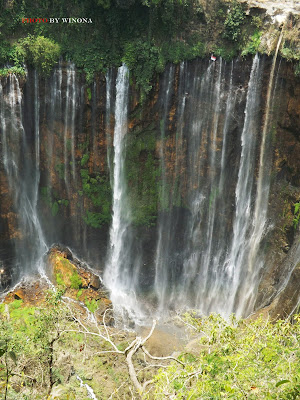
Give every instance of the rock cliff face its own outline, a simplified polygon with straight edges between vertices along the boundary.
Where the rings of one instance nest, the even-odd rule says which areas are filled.
[[[300,144],[300,80],[294,76],[292,65],[282,60],[277,61],[268,104],[268,90],[273,59],[262,56],[256,60],[247,59],[230,62],[199,60],[169,66],[157,79],[150,94],[142,104],[133,81],[130,85],[128,97],[128,122],[122,165],[126,179],[126,198],[131,210],[129,218],[121,209],[121,224],[126,217],[131,231],[122,238],[128,245],[128,269],[124,270],[134,283],[130,288],[135,294],[150,292],[155,304],[162,309],[183,305],[196,306],[204,312],[229,310],[244,315],[269,304],[286,285],[290,274],[295,284],[293,308],[299,299],[299,290],[292,271],[299,262],[299,249],[295,248],[298,228],[295,204],[300,201],[300,162],[298,157]],[[1,80],[1,97],[0,234],[1,283],[4,289],[21,276],[42,269],[42,256],[52,243],[58,242],[68,247],[102,273],[107,262],[108,249],[111,244],[111,213],[114,195],[113,174],[115,160],[116,112],[116,85],[117,71],[113,70],[96,78],[92,85],[88,85],[72,64],[60,64],[46,81],[30,70],[24,83],[13,76]],[[262,172],[260,155],[264,150],[270,170]],[[267,212],[264,222],[256,218],[258,203]],[[267,112],[269,116],[266,145],[261,144]],[[261,204],[257,201],[260,179],[264,179]],[[121,290],[129,290],[121,276]],[[257,231],[260,223],[262,232]]]

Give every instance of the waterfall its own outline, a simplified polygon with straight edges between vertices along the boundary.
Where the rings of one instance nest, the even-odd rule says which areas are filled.
[[[51,134],[47,136],[47,165],[49,173],[47,177],[48,181],[48,188],[51,188],[51,176],[50,172],[53,167],[54,155],[54,132],[56,128],[55,122],[61,118],[62,91],[62,69],[61,62],[59,62],[58,67],[54,69],[54,71],[50,79],[50,96],[49,103],[50,103],[48,116],[47,114],[49,130]],[[47,97],[45,97],[45,102],[47,102]]]
[[[16,264],[15,275],[23,276],[38,271],[44,275],[42,258],[47,249],[38,214],[37,207],[39,184],[40,145],[39,132],[39,95],[38,76],[36,72],[34,75],[34,111],[33,116],[34,124],[33,128],[34,136],[34,158],[30,154],[29,138],[23,126],[22,93],[19,84],[18,78],[12,74],[6,80],[6,88],[1,87],[1,118],[2,146],[3,162],[9,185],[14,201],[14,208],[18,215],[17,238],[14,240],[16,257],[15,264]]]
[[[97,164],[96,162],[97,160],[97,155],[98,151],[97,147],[96,124],[96,118],[97,98],[97,82],[95,81],[94,80],[93,87],[91,94],[91,102],[92,106],[91,115],[91,124],[92,130],[91,128],[92,144],[92,149],[94,168],[95,168]]]
[[[112,177],[112,158],[111,149],[112,145],[111,130],[111,124],[112,102],[112,69],[109,69],[106,75],[106,104],[105,125],[105,129],[107,145],[107,162],[110,173],[110,177]],[[111,181],[111,187],[113,184],[112,179]]]
[[[216,163],[217,143],[217,134],[219,127],[219,118],[221,103],[221,89],[222,67],[222,60],[220,57],[216,81],[213,91],[212,105],[210,113],[211,123],[211,127],[209,128],[211,131],[210,137],[211,135],[209,150],[209,185],[210,185],[208,197],[208,216],[206,227],[206,231],[204,234],[205,242],[205,249],[203,257],[201,261],[202,266],[201,275],[201,286],[196,297],[196,305],[203,301],[203,297],[209,293],[207,287],[210,273],[208,269],[212,262],[212,257],[214,256],[212,247],[213,245],[213,238],[215,219],[217,194],[218,196],[217,187],[217,167]]]
[[[155,265],[156,274],[154,283],[160,312],[173,307],[188,306],[197,308],[205,314],[213,311],[228,315],[233,312],[244,315],[250,311],[248,299],[243,294],[247,287],[255,288],[258,283],[258,267],[252,277],[249,271],[248,259],[251,249],[251,233],[252,219],[259,204],[253,202],[254,194],[254,177],[256,161],[256,146],[260,121],[259,116],[263,62],[255,55],[249,80],[242,129],[240,135],[241,147],[238,172],[235,179],[235,172],[232,168],[236,161],[230,159],[228,153],[229,143],[228,132],[234,120],[233,114],[237,96],[237,90],[233,82],[235,64],[231,63],[229,73],[228,66],[220,59],[217,63],[212,63],[204,70],[196,70],[185,86],[184,93],[179,91],[178,108],[178,117],[177,136],[184,127],[187,142],[186,155],[188,172],[187,183],[189,190],[188,205],[190,212],[187,219],[183,221],[185,234],[184,257],[180,271],[171,260],[172,244],[176,223],[172,209],[159,220]],[[165,167],[165,150],[161,143],[160,152],[162,168],[162,184],[166,191],[170,186],[166,178],[169,172]],[[176,153],[175,170],[178,175],[178,153],[183,150],[176,141]],[[168,85],[164,84],[164,106],[168,107]],[[264,197],[264,204],[259,206],[267,209],[268,201]],[[161,131],[161,142],[165,139],[165,130]],[[183,66],[181,66],[179,78],[183,76]],[[163,118],[160,126],[166,126]],[[235,202],[234,212],[231,206]],[[172,197],[172,191],[167,193]],[[231,219],[231,230],[229,223]]]
[[[217,65],[210,64],[206,71],[196,70],[188,92],[188,101],[186,109],[188,125],[185,127],[187,139],[187,168],[188,173],[187,182],[189,195],[188,200],[189,214],[185,226],[185,236],[184,255],[182,271],[178,283],[177,303],[187,305],[193,297],[193,302],[205,289],[207,276],[206,271],[209,266],[205,264],[210,257],[215,208],[215,197],[216,161],[216,144],[220,106],[222,99],[221,93],[222,69],[222,59]]]
[[[131,251],[133,240],[130,227],[131,211],[128,201],[127,190],[127,186],[125,176],[125,143],[128,126],[128,103],[129,81],[129,69],[124,65],[118,68],[116,84],[115,119],[113,146],[114,151],[113,162],[113,188],[112,221],[110,229],[110,239],[104,277],[104,282],[111,291],[111,297],[116,313],[121,313],[124,317],[127,313],[137,319],[139,310],[136,298],[135,289],[138,276],[138,263],[135,267]]]
[[[68,189],[70,185],[70,175],[75,181],[75,124],[76,102],[77,93],[75,65],[69,62],[67,68],[67,76],[66,99],[65,107],[64,128],[64,178],[65,184]],[[68,153],[71,153],[71,158],[69,161]]]
[[[255,160],[255,148],[258,129],[258,122],[261,70],[259,57],[256,55],[253,62],[249,83],[245,112],[244,124],[241,139],[242,148],[240,162],[238,178],[235,194],[236,198],[235,211],[235,216],[233,224],[233,236],[230,250],[228,258],[225,263],[224,268],[227,278],[224,293],[224,300],[226,299],[225,309],[221,308],[224,313],[229,314],[236,311],[239,301],[242,301],[243,294],[239,291],[240,284],[248,279],[247,273],[248,235],[251,223],[253,213],[252,206],[252,195]]]
[[[45,99],[43,99],[43,81],[36,71],[29,71],[23,95],[18,78],[14,74],[0,81],[0,116],[2,168],[5,173],[13,203],[13,210],[17,215],[14,243],[16,256],[16,274],[26,274],[43,269],[41,259],[47,248],[47,243],[58,242],[83,249],[84,255],[93,254],[92,240],[97,243],[99,233],[103,253],[106,232],[105,224],[99,229],[84,224],[86,211],[100,215],[102,203],[95,205],[78,178],[88,174],[85,184],[101,185],[109,176],[112,193],[112,218],[105,261],[104,282],[110,290],[114,307],[119,315],[139,320],[145,316],[148,307],[156,308],[159,316],[175,308],[193,307],[204,313],[219,312],[227,316],[233,312],[240,316],[247,315],[253,310],[264,260],[262,245],[268,226],[267,216],[272,154],[271,135],[277,78],[275,73],[280,37],[273,60],[264,104],[261,105],[264,58],[256,55],[250,65],[244,61],[226,62],[220,58],[214,62],[209,60],[182,62],[177,66],[169,64],[160,78],[160,84],[153,88],[152,113],[142,118],[135,90],[132,93],[132,120],[129,116],[129,72],[125,64],[119,68],[116,77],[113,69],[108,70],[105,83],[100,79],[91,86],[90,100],[86,106],[87,89],[83,79],[76,74],[74,64],[69,62],[63,69],[61,61],[50,78],[45,79]],[[154,177],[153,192],[157,199],[157,226],[136,227],[132,205],[131,180],[126,177],[132,155],[128,150],[136,133],[142,136],[147,131],[156,136],[156,145],[142,150],[153,158]],[[90,162],[82,169],[83,163],[78,162],[79,154],[90,155]],[[139,161],[145,169],[144,152]],[[106,142],[107,160],[101,145]],[[238,73],[245,66],[250,72]],[[45,194],[42,204],[39,194]],[[83,129],[85,122],[90,129]],[[47,212],[39,215],[39,209]]]
[[[224,125],[222,132],[222,147],[220,165],[219,180],[217,184],[217,190],[215,208],[218,214],[217,219],[221,219],[221,223],[217,223],[217,227],[214,231],[214,239],[216,252],[212,260],[211,273],[211,286],[206,294],[207,298],[207,310],[214,310],[215,307],[218,307],[218,296],[222,291],[223,280],[226,279],[220,267],[223,263],[226,256],[227,248],[227,243],[228,229],[226,229],[226,218],[223,217],[231,214],[229,209],[231,200],[228,188],[228,183],[234,175],[228,168],[229,160],[228,149],[229,151],[228,140],[229,128],[233,120],[233,113],[236,102],[237,95],[234,89],[233,82],[234,63],[232,62],[229,82],[228,93],[226,104]],[[204,302],[200,298],[199,301]]]
[[[160,121],[160,147],[159,152],[162,177],[161,176],[160,197],[160,207],[163,213],[164,213],[158,226],[158,236],[155,260],[155,272],[156,270],[154,286],[160,309],[163,310],[166,305],[166,293],[168,289],[172,287],[171,278],[168,268],[165,267],[170,254],[171,236],[172,223],[171,218],[166,215],[166,211],[170,206],[170,201],[169,196],[171,196],[167,189],[166,162],[165,158],[166,146],[166,127],[168,120],[168,114],[169,110],[171,93],[173,85],[174,75],[174,66],[170,64],[169,69],[165,75],[163,83],[163,95],[161,100],[162,114],[162,118]]]
[[[258,256],[259,248],[267,227],[267,220],[268,202],[270,186],[270,178],[272,166],[270,140],[271,142],[271,131],[270,122],[274,104],[275,93],[274,80],[274,76],[277,57],[283,34],[281,33],[276,48],[271,69],[267,92],[265,113],[260,150],[259,166],[256,197],[254,214],[252,224],[252,230],[250,238],[249,247],[250,248],[248,258],[249,272],[251,275],[251,283],[243,291],[243,302],[246,306],[244,312],[250,312],[252,311],[255,300],[259,272],[263,266],[263,258],[259,259]]]
[[[40,121],[39,117],[40,109],[39,88],[39,85],[38,74],[36,70],[34,72],[34,117],[35,139],[35,188],[34,193],[35,191],[35,196],[34,203],[37,204],[38,196],[39,185],[40,175],[40,132],[39,125]]]

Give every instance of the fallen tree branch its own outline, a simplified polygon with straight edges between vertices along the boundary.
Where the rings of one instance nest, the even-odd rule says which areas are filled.
[[[174,357],[170,356],[160,357],[156,356],[152,356],[143,345],[141,348],[146,355],[150,358],[154,360],[173,360],[179,363],[184,366],[186,365],[181,361]]]
[[[103,323],[105,334],[101,332],[101,330],[95,319],[94,323],[96,326],[98,332],[92,332],[74,315],[69,306],[69,309],[73,316],[73,321],[77,323],[81,329],[77,330],[73,329],[66,330],[63,332],[75,332],[100,337],[111,345],[113,349],[111,350],[106,350],[95,353],[99,355],[103,354],[112,353],[121,354],[125,356],[129,374],[131,380],[138,393],[141,394],[145,391],[146,387],[154,381],[152,380],[145,381],[142,385],[137,376],[138,373],[135,368],[133,364],[132,358],[138,351],[140,348],[150,359],[157,360],[172,360],[177,362],[184,367],[185,365],[183,362],[174,357],[170,356],[164,357],[160,357],[152,356],[144,346],[145,343],[149,340],[153,333],[155,329],[157,321],[153,320],[152,326],[148,334],[145,338],[137,337],[130,343],[124,351],[119,350],[115,343],[111,339],[109,331],[106,325],[105,320],[107,309],[103,316]],[[155,368],[164,366],[160,365],[154,366]]]
[[[141,338],[137,338],[134,342],[135,342],[134,347],[133,345],[126,357],[126,360],[129,372],[130,377],[135,387],[138,391],[141,395],[143,391],[143,388],[139,381],[137,377],[137,374],[132,361],[132,357],[137,351],[140,348],[141,344]]]

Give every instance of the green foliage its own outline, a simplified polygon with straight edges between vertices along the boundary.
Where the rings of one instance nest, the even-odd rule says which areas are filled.
[[[214,47],[218,50],[218,54],[227,60],[237,53],[237,49],[245,48],[244,39],[253,33],[253,29],[259,30],[263,25],[263,16],[245,17],[244,6],[237,1],[231,2],[223,0],[217,0],[205,3],[191,0],[92,0],[85,2],[53,2],[50,7],[48,1],[38,3],[38,14],[49,15],[49,6],[53,15],[60,19],[71,13],[73,17],[91,16],[93,24],[57,23],[21,23],[23,16],[37,15],[37,7],[36,3],[19,1],[3,2],[0,6],[0,65],[14,64],[14,67],[2,69],[0,74],[17,73],[24,76],[23,62],[29,63],[44,73],[49,73],[61,55],[64,60],[72,60],[78,69],[86,74],[87,83],[93,82],[95,72],[106,72],[110,66],[119,67],[123,61],[128,64],[132,78],[141,89],[141,99],[144,100],[147,93],[151,90],[156,74],[162,72],[167,62],[178,62],[209,54]],[[290,60],[299,60],[299,48],[297,44],[297,25],[286,35],[281,55]],[[252,54],[258,46],[257,37],[253,37],[245,51]],[[91,89],[87,87],[87,98],[91,101]],[[227,39],[224,44],[220,42],[222,37]]]
[[[77,271],[74,271],[70,278],[71,286],[71,288],[76,289],[80,289],[82,285],[82,280]]]
[[[134,71],[135,76],[137,85],[141,87],[145,93],[149,92],[152,89],[151,82],[159,57],[159,51],[157,47],[139,39],[135,39],[137,40],[126,43],[122,60],[129,68],[129,69]]]
[[[294,204],[294,214],[293,223],[294,229],[297,229],[300,219],[300,202]]]
[[[84,218],[85,223],[94,228],[98,228],[104,224],[109,223],[111,217],[110,213],[111,201],[111,189],[109,180],[107,176],[101,176],[97,174],[90,175],[88,169],[81,168],[80,174],[82,181],[82,194],[89,198],[96,209],[92,211],[86,209],[86,214]],[[81,161],[87,162],[88,158],[84,155]]]
[[[156,142],[154,130],[154,126],[150,126],[147,130],[135,132],[128,136],[125,172],[130,188],[129,194],[130,198],[130,203],[132,207],[132,222],[137,225],[151,226],[155,222],[157,215],[157,208],[159,200],[159,191],[158,178],[160,175],[160,169],[157,161],[154,156]]]
[[[152,84],[154,80],[155,73],[159,73],[164,70],[166,63],[171,62],[176,64],[184,60],[190,60],[205,54],[205,48],[204,44],[197,35],[193,35],[189,38],[189,42],[178,40],[168,40],[163,42],[161,46],[157,46],[153,41],[144,40],[140,38],[132,41],[132,39],[125,44],[122,62],[127,65],[134,75],[136,84],[142,91],[142,99],[152,88]]]
[[[23,67],[19,66],[12,66],[14,67],[4,68],[0,69],[0,78],[2,77],[6,77],[10,75],[11,74],[13,74],[21,76],[25,76],[26,74],[25,70]]]
[[[6,378],[4,383],[5,389],[5,400],[6,400],[7,396],[7,391],[9,387],[9,379],[12,375],[8,360],[9,357],[13,362],[15,365],[17,362],[17,357],[15,351],[13,351],[9,345],[11,341],[11,337],[4,336],[3,340],[0,341],[0,358],[2,357],[4,358],[5,370]]]
[[[184,60],[189,60],[193,59],[197,57],[203,57],[205,54],[205,46],[203,42],[198,35],[192,35],[189,42],[186,42],[178,40],[174,40],[171,42],[166,42],[162,44],[161,51],[161,59],[163,59],[165,63],[171,62],[176,64]]]
[[[92,96],[91,92],[91,88],[87,88],[87,96],[89,101],[91,101]]]
[[[83,218],[86,224],[94,228],[100,228],[103,224],[108,222],[108,216],[107,219],[103,218],[103,214],[95,212],[92,212],[88,210],[86,210],[86,214]]]
[[[231,322],[227,322],[217,315],[196,319],[188,313],[186,316],[188,323],[193,325],[200,335],[199,340],[200,351],[193,357],[189,356],[184,369],[175,363],[166,370],[161,370],[156,377],[156,386],[154,397],[159,398],[164,392],[177,399],[193,399],[212,398],[217,400],[225,398],[240,399],[246,398],[259,400],[268,399],[296,399],[300,392],[299,366],[300,358],[300,345],[298,339],[300,332],[300,316],[296,317],[296,322],[292,324],[286,321],[279,321],[271,323],[260,318],[253,320],[238,321],[232,318]]]
[[[14,310],[18,309],[22,306],[23,302],[23,300],[21,299],[15,299],[9,306],[10,310]]]
[[[293,323],[286,321],[270,322],[261,318],[254,320],[237,320],[233,317],[226,321],[217,315],[199,318],[195,318],[196,313],[189,313],[184,316],[187,323],[193,326],[193,349],[183,353],[178,357],[185,363],[184,367],[174,362],[165,368],[160,369],[154,379],[154,387],[149,386],[143,398],[163,399],[167,397],[177,399],[234,399],[265,400],[269,399],[292,400],[298,399],[300,394],[300,316],[294,316]],[[86,392],[77,391],[76,378],[65,375],[64,366],[72,366],[84,381],[91,372],[94,377],[92,382],[97,398],[108,398],[112,392],[111,382],[116,382],[114,389],[118,390],[122,384],[128,386],[128,374],[119,372],[123,361],[111,355],[96,354],[100,351],[111,350],[111,346],[99,337],[94,325],[84,320],[84,326],[94,334],[78,333],[84,329],[76,319],[82,320],[82,311],[65,306],[61,301],[61,292],[49,292],[46,304],[32,309],[30,314],[20,299],[8,304],[9,316],[1,314],[0,323],[0,388],[1,398],[4,398],[6,376],[10,381],[7,386],[8,394],[7,399],[44,399],[48,398],[50,376],[57,387],[60,399],[85,398]],[[124,351],[132,340],[132,335],[126,337],[110,329],[112,339],[120,351]],[[100,376],[105,376],[105,385],[110,391],[106,397],[95,381]],[[85,304],[91,312],[95,312],[99,303],[94,299],[89,300],[85,297]],[[105,329],[99,325],[100,332],[105,335]],[[198,344],[195,338],[194,334],[198,334]],[[153,377],[144,374],[145,379]],[[76,392],[72,386],[75,382]],[[18,317],[12,315],[19,312]]]
[[[299,77],[300,75],[300,63],[299,61],[296,65],[295,63],[294,69],[294,73],[296,77]]]
[[[280,49],[280,54],[289,61],[300,61],[300,44],[299,29],[298,27],[296,23],[294,27],[290,27],[290,29],[283,30],[283,43]]]
[[[59,206],[57,201],[56,201],[52,204],[51,209],[52,216],[56,216],[59,210]]]
[[[61,179],[65,178],[64,177],[65,166],[64,163],[59,163],[55,165],[55,171],[58,172],[59,178]]]
[[[94,313],[98,308],[98,301],[97,301],[94,299],[93,299],[89,301],[86,296],[85,300],[85,304],[88,309],[91,313]]]
[[[41,187],[41,195],[43,200],[49,207],[51,211],[52,216],[56,216],[60,210],[61,206],[68,207],[69,203],[69,200],[65,199],[59,199],[57,193],[55,192],[52,193],[52,190],[48,187]]]
[[[255,28],[260,29],[262,27],[263,23],[263,21],[261,17],[259,16],[252,16],[251,25],[253,25]]]
[[[280,53],[286,60],[291,61],[296,60],[300,60],[300,52],[298,48],[296,50],[293,46],[289,46],[286,42],[281,49]]]
[[[261,42],[261,38],[262,32],[258,31],[255,31],[253,35],[251,36],[250,40],[245,47],[242,52],[242,56],[247,56],[245,55],[251,54],[253,55],[257,53]]]
[[[61,274],[62,273],[57,273],[56,276],[56,281],[59,286],[61,286],[65,287],[65,283]]]
[[[123,351],[128,347],[129,343],[128,341],[124,341],[117,345],[118,350]]]
[[[8,62],[9,61],[9,57],[11,50],[11,48],[9,42],[4,40],[1,40],[0,43],[0,64],[4,64]],[[1,39],[1,35],[0,33],[0,37]]]
[[[138,84],[143,91],[148,92],[151,88],[151,80],[156,70],[162,71],[162,63],[161,44],[165,41],[171,41],[179,36],[190,21],[194,14],[194,0],[161,0],[157,1],[125,0],[94,0],[87,2],[76,2],[76,4],[54,2],[51,6],[51,13],[57,18],[66,17],[72,9],[72,17],[92,16],[93,24],[51,24],[47,23],[25,24],[21,23],[22,17],[37,14],[36,4],[28,2],[11,2],[9,7],[5,7],[4,2],[0,7],[0,26],[3,25],[3,35],[0,34],[0,64],[9,62],[21,66],[23,62],[29,63],[43,72],[47,73],[52,69],[60,54],[66,60],[71,59],[86,75],[87,82],[92,82],[95,72],[105,72],[109,66],[119,66],[123,60],[128,61]],[[49,5],[47,1],[38,5],[38,14],[49,15]],[[184,55],[177,52],[176,59],[183,59]],[[187,52],[187,47],[194,48],[194,41],[183,50]],[[89,87],[86,94],[91,100],[91,92]],[[195,47],[189,54],[198,52]],[[133,65],[138,66],[136,74]]]
[[[36,36],[28,35],[27,37],[20,39],[15,46],[14,53],[13,57],[16,64],[21,64],[25,62],[29,63],[40,71],[46,74],[50,72],[55,64],[58,60],[60,53],[60,46],[52,40],[43,36]]]
[[[97,0],[97,3],[103,7],[104,9],[108,9],[111,5],[111,0]]]
[[[245,18],[245,13],[241,4],[236,1],[234,1],[231,6],[224,23],[225,27],[225,31],[224,36],[228,39],[234,41],[238,41],[239,38],[241,33],[241,26]]]
[[[233,45],[222,45],[222,46],[214,48],[213,49],[213,53],[217,56],[221,57],[225,60],[227,61],[231,61],[238,53],[237,52],[237,47]]]
[[[59,199],[61,200],[57,200],[57,203],[60,205],[62,205],[66,207],[69,205],[69,200],[65,199]]]
[[[82,157],[81,162],[80,160],[80,164],[83,168],[85,166],[89,159],[89,153],[85,153]]]
[[[49,205],[51,204],[51,189],[47,187],[41,187],[41,195],[44,201]]]

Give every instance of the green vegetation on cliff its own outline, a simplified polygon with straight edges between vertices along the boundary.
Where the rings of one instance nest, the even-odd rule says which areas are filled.
[[[80,168],[80,174],[82,182],[82,191],[79,192],[80,196],[85,195],[90,201],[93,207],[94,211],[86,210],[86,214],[84,218],[85,223],[94,228],[98,228],[102,225],[110,222],[111,216],[111,189],[109,180],[108,176],[100,176],[100,174],[96,173],[91,174],[88,169],[84,168]],[[87,161],[89,157],[86,153],[81,160],[81,166],[84,166]]]
[[[149,226],[155,222],[157,214],[158,196],[159,187],[157,182],[160,171],[157,160],[153,156],[156,144],[155,125],[151,126],[145,130],[139,130],[128,136],[126,147],[127,154],[126,161],[126,175],[130,189],[129,194],[131,207],[133,211],[133,224]]]
[[[265,14],[255,11],[246,13],[247,5],[238,1],[216,0],[209,2],[198,0],[90,0],[83,2],[69,0],[65,2],[54,1],[24,2],[20,0],[14,0],[1,3],[0,27],[0,64],[12,64],[19,68],[25,62],[46,73],[50,70],[60,55],[65,59],[74,61],[77,67],[86,73],[87,81],[92,81],[95,72],[104,71],[110,66],[118,66],[124,61],[133,72],[137,83],[145,93],[151,89],[154,74],[162,71],[168,62],[178,62],[214,53],[228,60],[242,52],[246,54],[258,51],[270,53],[274,48],[278,33]],[[290,60],[300,60],[300,55],[298,31],[297,25],[299,22],[295,16],[290,18],[288,28],[284,30],[284,38],[281,55]],[[69,22],[68,18],[91,18],[93,23]],[[49,22],[27,22],[26,18],[43,18]],[[266,39],[261,45],[257,35],[264,35]],[[59,21],[50,23],[50,18],[55,18]]]

